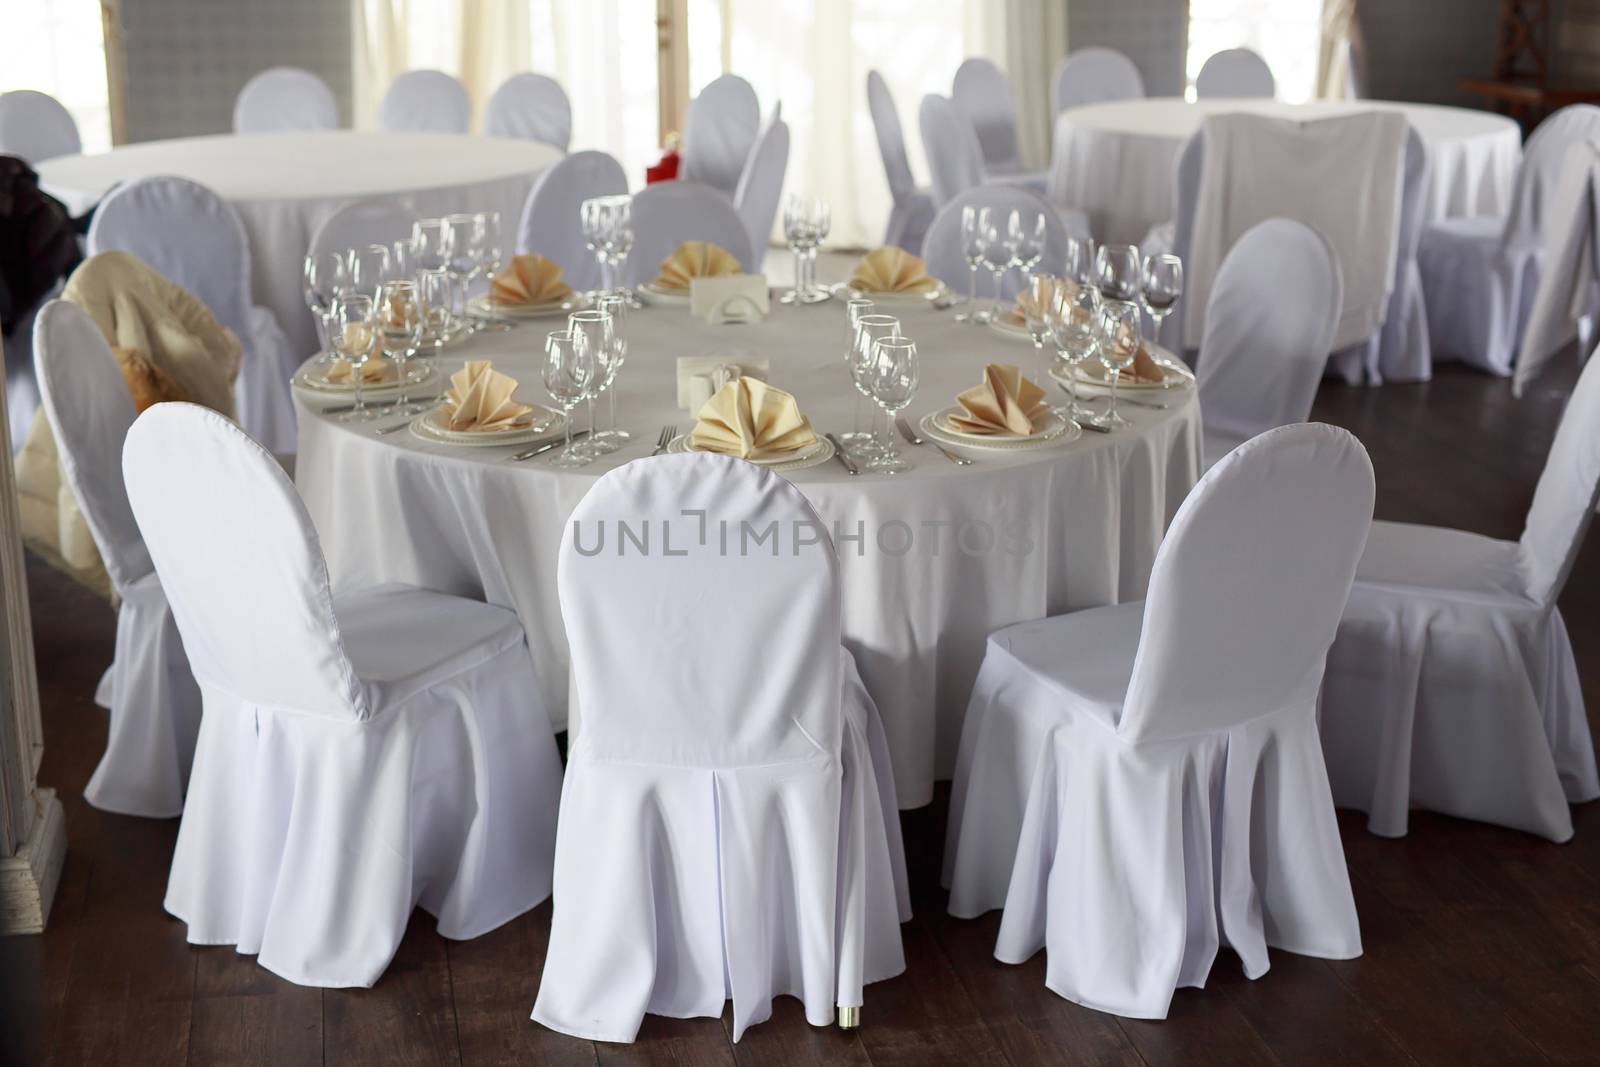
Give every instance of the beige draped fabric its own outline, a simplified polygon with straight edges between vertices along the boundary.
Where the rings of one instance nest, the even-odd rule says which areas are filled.
[[[1316,96],[1327,99],[1350,99],[1360,95],[1358,81],[1362,58],[1361,43],[1357,14],[1357,0],[1324,0],[1316,82]]]
[[[395,77],[408,70],[421,68],[438,69],[459,77],[472,100],[475,128],[479,125],[483,108],[491,94],[508,76],[530,69],[532,41],[530,0],[361,0],[355,6],[354,87],[356,126],[370,126],[375,119],[378,103]]]

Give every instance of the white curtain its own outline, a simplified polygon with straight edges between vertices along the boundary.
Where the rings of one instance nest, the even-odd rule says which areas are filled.
[[[1361,42],[1357,17],[1357,0],[1324,0],[1317,70],[1317,95],[1322,98],[1345,99],[1361,96],[1358,71],[1361,64]]]

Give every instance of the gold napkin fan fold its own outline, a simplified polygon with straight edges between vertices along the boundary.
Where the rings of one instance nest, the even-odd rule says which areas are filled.
[[[757,378],[742,376],[724,384],[700,410],[689,442],[695,450],[732,455],[751,460],[774,458],[812,447],[817,440],[808,419],[800,413],[797,402],[792,395]]]
[[[525,427],[533,423],[535,412],[533,407],[516,401],[513,396],[518,384],[515,379],[494,369],[490,360],[468,361],[462,369],[451,376],[451,385],[445,396],[443,406],[447,416],[447,427],[453,431],[501,432]]]
[[[379,384],[396,379],[396,366],[393,362],[382,357],[370,358],[360,365],[360,376],[363,385]],[[357,366],[347,359],[340,358],[334,361],[328,368],[325,379],[331,383],[354,383]]]
[[[1045,391],[1021,375],[1019,368],[1013,365],[989,364],[984,368],[984,382],[963,392],[956,398],[963,412],[949,414],[948,421],[952,428],[969,433],[1030,435],[1049,411]]]
[[[1125,325],[1119,327],[1117,338],[1114,343],[1120,355],[1124,357],[1130,348],[1135,349],[1133,362],[1119,371],[1118,382],[1144,382],[1159,383],[1165,380],[1166,374],[1149,353],[1148,347]]]
[[[926,292],[937,286],[937,281],[927,274],[924,260],[896,246],[883,246],[867,254],[858,265],[851,279],[851,286],[866,292],[903,293]]]
[[[1041,318],[1046,316],[1057,299],[1075,294],[1079,284],[1072,279],[1050,275],[1035,274],[1029,286],[1018,293],[1015,302],[1015,315],[1024,322],[1030,315]]]
[[[492,282],[493,295],[497,303],[513,306],[540,305],[563,301],[571,297],[573,290],[562,279],[563,269],[552,260],[537,254],[522,254],[513,257],[507,270],[494,276]]]
[[[680,244],[669,257],[661,262],[658,275],[652,284],[659,289],[689,290],[692,279],[699,277],[718,277],[742,273],[742,266],[730,252],[713,243],[701,241],[687,241]]]

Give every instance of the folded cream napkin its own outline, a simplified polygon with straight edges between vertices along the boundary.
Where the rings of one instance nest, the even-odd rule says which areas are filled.
[[[488,360],[472,360],[451,376],[451,386],[444,398],[448,429],[455,431],[499,432],[522,428],[532,424],[535,412],[533,407],[516,401],[513,396],[518,384],[515,379],[495,370]]]
[[[1159,383],[1165,381],[1166,374],[1150,355],[1147,346],[1126,325],[1119,328],[1117,339],[1113,343],[1120,358],[1125,358],[1128,351],[1134,348],[1134,358],[1132,363],[1120,370],[1118,381],[1122,383],[1143,382]]]
[[[522,254],[513,257],[507,270],[494,276],[492,280],[492,288],[495,301],[506,305],[541,305],[567,300],[572,294],[572,290],[562,279],[562,268],[552,260],[537,254]]]
[[[903,293],[927,292],[937,286],[938,282],[927,273],[922,259],[896,246],[883,246],[867,254],[857,266],[850,283],[856,289],[868,292]]]
[[[793,396],[756,378],[741,376],[725,384],[700,410],[690,438],[691,447],[697,450],[727,454],[751,460],[773,458],[813,446],[817,440],[808,419],[801,415]]]
[[[669,257],[661,262],[658,275],[652,283],[655,287],[664,289],[687,290],[693,278],[734,275],[742,272],[741,264],[732,254],[715,244],[701,241],[686,241],[679,245]]]
[[[1044,390],[1021,375],[1019,367],[1010,365],[990,364],[985,367],[983,383],[959,394],[957,399],[964,413],[951,414],[947,419],[953,428],[974,434],[995,434],[1008,433],[1024,436],[1033,433],[1037,425],[1049,412]]]
[[[396,379],[396,365],[391,361],[380,357],[368,360],[361,364],[361,380],[364,385],[387,382]],[[326,374],[326,380],[331,383],[354,383],[355,365],[344,359],[337,359],[329,367]]]
[[[1048,314],[1058,296],[1069,296],[1077,291],[1078,283],[1071,279],[1043,274],[1034,274],[1029,287],[1019,292],[1016,298],[1015,317],[1024,322],[1031,313],[1041,318]]]

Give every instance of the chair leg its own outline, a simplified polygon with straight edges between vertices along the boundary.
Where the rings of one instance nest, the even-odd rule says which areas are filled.
[[[862,1009],[858,1006],[852,1007],[838,1006],[837,1018],[840,1029],[847,1030],[857,1029],[860,1025],[860,1013]]]

